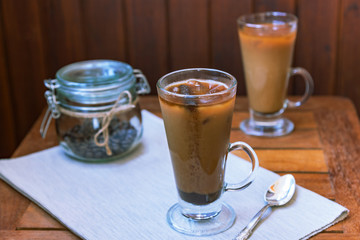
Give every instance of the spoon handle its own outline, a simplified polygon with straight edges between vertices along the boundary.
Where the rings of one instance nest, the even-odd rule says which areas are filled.
[[[246,227],[238,234],[234,240],[245,240],[249,238],[252,233],[252,231],[254,228],[258,223],[263,215],[270,206],[271,205],[267,204],[254,216]]]

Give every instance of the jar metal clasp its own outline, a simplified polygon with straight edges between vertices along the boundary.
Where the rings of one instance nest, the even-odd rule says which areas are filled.
[[[58,102],[56,98],[55,91],[59,86],[58,82],[57,84],[57,79],[50,79],[44,81],[45,85],[49,90],[46,91],[44,95],[46,99],[48,106],[47,110],[42,121],[40,128],[40,133],[43,139],[44,138],[45,138],[47,132],[52,118],[56,119],[60,117],[60,112],[57,106]]]
[[[142,71],[138,69],[134,69],[133,72],[136,79],[136,90],[137,94],[146,94],[150,93],[151,89],[146,77],[145,76],[142,72]]]

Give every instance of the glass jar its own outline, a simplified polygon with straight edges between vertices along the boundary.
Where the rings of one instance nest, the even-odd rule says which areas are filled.
[[[51,119],[55,118],[56,131],[60,144],[67,154],[79,160],[96,162],[116,159],[128,153],[139,143],[143,131],[141,113],[137,94],[145,94],[150,92],[150,87],[145,77],[140,70],[135,70],[129,65],[123,62],[108,60],[92,60],[88,61],[78,62],[65,66],[56,72],[56,79],[43,81],[48,89],[44,94],[48,104],[48,110],[45,115],[40,130],[41,136],[45,137]]]

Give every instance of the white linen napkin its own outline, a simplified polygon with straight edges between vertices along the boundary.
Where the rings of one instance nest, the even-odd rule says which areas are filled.
[[[158,240],[165,239],[174,240],[179,239],[233,239],[238,233],[264,205],[263,197],[266,190],[279,176],[273,172],[260,168],[256,178],[252,185],[243,191],[235,192],[226,192],[222,199],[233,207],[237,215],[235,224],[228,231],[209,237],[191,237],[176,232],[169,227],[166,220],[166,214],[168,210],[177,200],[177,193],[162,120],[154,115],[146,111],[142,111],[143,118],[144,132],[141,145],[129,155],[120,160],[107,163],[85,163],[71,159],[65,155],[59,146],[25,156],[13,159],[4,159],[0,161],[0,177],[21,193],[30,199],[62,223],[75,234],[84,239],[154,239]],[[275,239],[279,240],[306,239],[325,229],[346,217],[349,211],[340,205],[304,188],[297,186],[294,198],[286,207],[273,208],[255,230],[250,239]],[[236,173],[240,172],[245,176],[250,168],[250,164],[234,155],[230,154],[228,162],[227,173],[228,181]]]

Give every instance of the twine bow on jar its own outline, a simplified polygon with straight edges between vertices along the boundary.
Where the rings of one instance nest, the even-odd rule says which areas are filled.
[[[94,135],[94,141],[97,146],[101,147],[105,147],[107,156],[112,156],[112,152],[109,146],[109,132],[108,128],[112,119],[114,114],[120,111],[124,111],[135,107],[137,106],[132,103],[132,96],[130,92],[126,90],[119,95],[119,96],[112,108],[107,112],[103,114],[102,119],[102,126],[100,130]],[[120,100],[125,96],[123,95],[126,95],[128,99],[128,103],[126,104],[119,104]],[[100,142],[98,138],[102,135],[101,134],[103,135],[104,141]]]

